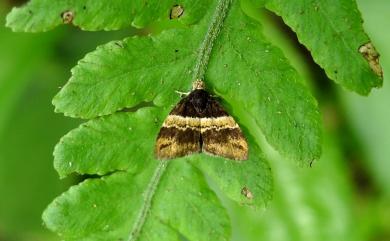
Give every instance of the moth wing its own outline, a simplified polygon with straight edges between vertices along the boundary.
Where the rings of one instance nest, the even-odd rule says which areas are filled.
[[[197,153],[201,151],[200,138],[200,130],[186,129],[184,130],[173,127],[162,127],[157,138],[155,149],[157,159],[171,159],[188,155],[193,153]]]
[[[176,105],[165,120],[157,137],[155,148],[155,152],[157,159],[171,159],[184,156],[195,153],[201,152],[201,146],[200,119],[195,117],[190,117],[195,111],[186,98],[184,98]]]
[[[214,129],[209,129],[202,132],[202,138],[203,142],[202,151],[208,154],[215,155],[235,160],[246,160],[248,157],[248,145],[245,138],[242,133],[239,127],[232,129],[226,128],[218,130]]]
[[[217,101],[213,100],[210,105],[211,109],[209,111],[211,117],[201,119],[201,133],[203,145],[202,146],[202,151],[208,154],[220,156],[230,159],[237,160],[246,160],[248,157],[248,145],[246,140],[240,128],[233,118],[224,111],[222,107]]]

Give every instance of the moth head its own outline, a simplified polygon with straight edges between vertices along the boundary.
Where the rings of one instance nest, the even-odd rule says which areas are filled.
[[[193,82],[192,89],[195,90],[204,89],[205,87],[205,85],[203,81],[199,79],[197,79],[197,80]]]

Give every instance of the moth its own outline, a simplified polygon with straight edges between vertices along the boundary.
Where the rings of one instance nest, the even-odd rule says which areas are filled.
[[[223,108],[219,102],[204,89],[204,81],[198,80],[194,82],[192,91],[186,96],[180,100],[178,104],[174,107],[165,120],[158,134],[155,146],[155,152],[157,159],[166,160],[202,152],[211,155],[215,155],[234,160],[246,160],[248,157],[248,144],[239,126],[236,122]]]

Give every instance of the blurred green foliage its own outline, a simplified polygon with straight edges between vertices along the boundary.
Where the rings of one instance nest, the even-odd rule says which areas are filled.
[[[390,73],[390,33],[388,29],[390,6],[389,0],[359,0],[358,4],[365,20],[365,27],[381,55],[381,62],[385,72],[384,89],[374,90],[370,97],[362,97],[338,88],[329,81],[325,84],[321,80],[325,78],[321,70],[308,61],[293,37],[282,30],[267,30],[275,32],[273,41],[283,49],[294,65],[310,82],[318,96],[324,118],[325,132],[323,157],[310,168],[302,168],[282,159],[269,149],[275,182],[274,200],[266,211],[257,212],[238,206],[225,200],[225,205],[229,208],[234,224],[234,240],[272,240],[277,241],[298,240],[369,240],[375,241],[390,240],[390,165],[390,108],[390,89],[386,73]],[[47,204],[75,180],[71,178],[60,181],[52,166],[52,149],[59,138],[69,130],[77,126],[79,122],[54,113],[50,103],[59,86],[63,85],[70,76],[69,70],[84,55],[100,44],[129,35],[129,31],[88,33],[67,26],[45,34],[16,34],[5,28],[0,28],[0,241],[40,241],[59,240],[42,226],[41,213]],[[0,26],[4,25],[4,16],[10,7],[0,2]]]
[[[96,47],[114,38],[121,39],[129,35],[129,30],[125,32],[105,33],[90,33],[64,27],[51,32],[40,34],[17,34],[4,27],[4,18],[10,7],[0,3],[0,10],[1,19],[0,24],[0,237],[0,241],[43,240],[56,240],[56,237],[43,227],[40,214],[51,200],[66,189],[75,180],[71,178],[61,181],[53,167],[52,149],[62,135],[79,124],[79,121],[65,118],[61,115],[54,113],[51,99],[71,74],[69,70],[83,55]]]
[[[14,34],[3,27],[0,27],[0,155],[0,239],[9,241],[16,240],[41,240],[40,212],[45,205],[53,196],[63,190],[63,185],[52,170],[50,146],[54,145],[56,141],[64,130],[70,128],[71,122],[53,114],[50,104],[51,95],[55,93],[58,85],[66,70],[60,69],[50,61],[56,43],[60,37],[60,31],[39,35]],[[53,80],[52,76],[61,77]],[[5,25],[2,20],[1,26]],[[4,9],[1,14],[4,16]]]

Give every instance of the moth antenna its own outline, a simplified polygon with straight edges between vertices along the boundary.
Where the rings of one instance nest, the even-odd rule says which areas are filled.
[[[185,97],[189,95],[190,93],[191,92],[186,92],[176,91],[178,90],[174,91],[181,96],[179,97]]]

